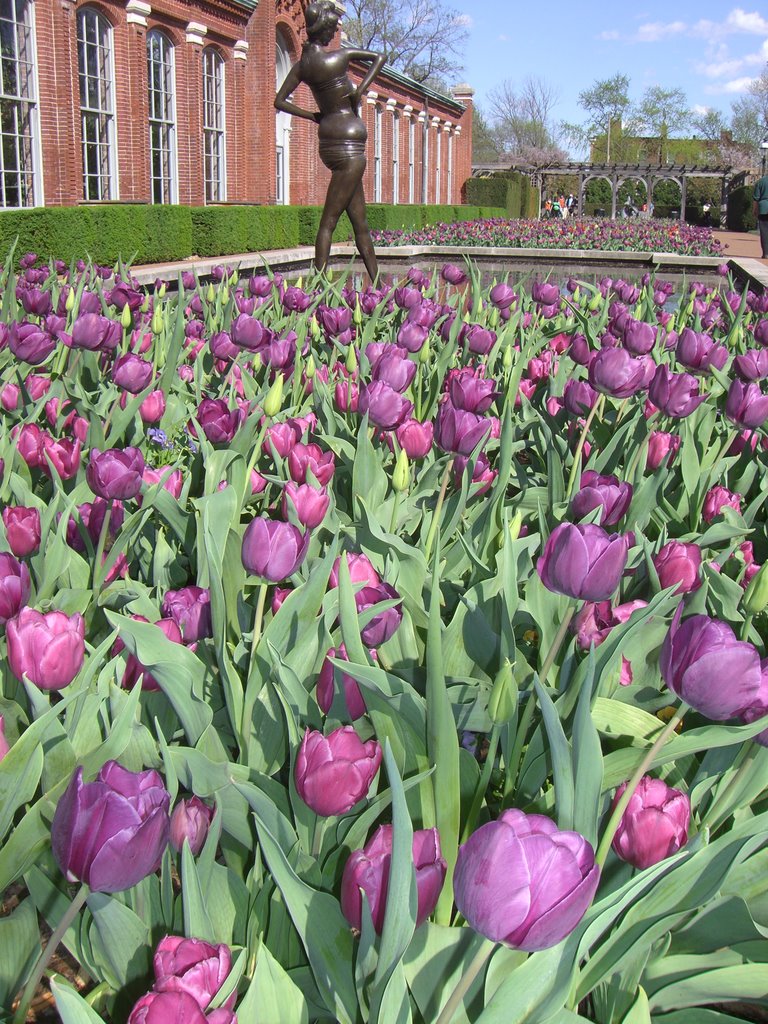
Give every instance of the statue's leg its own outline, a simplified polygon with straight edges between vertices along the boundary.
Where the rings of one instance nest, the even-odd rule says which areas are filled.
[[[357,188],[360,184],[366,164],[365,157],[352,157],[344,166],[333,171],[316,239],[315,256],[315,265],[318,270],[324,270],[328,260],[333,232],[341,215],[348,206]]]
[[[359,181],[347,207],[347,211],[353,226],[356,244],[372,282],[376,280],[378,273],[378,266],[367,220],[365,202],[362,181]]]

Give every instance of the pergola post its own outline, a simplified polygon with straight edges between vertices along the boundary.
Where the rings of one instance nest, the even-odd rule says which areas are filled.
[[[617,210],[617,202],[618,180],[617,174],[615,172],[611,175],[612,199],[611,219],[615,221]]]
[[[681,199],[680,222],[685,223],[685,214],[687,191],[687,175],[684,171],[682,175],[681,188]]]

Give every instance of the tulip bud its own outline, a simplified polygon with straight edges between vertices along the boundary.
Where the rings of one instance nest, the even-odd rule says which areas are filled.
[[[598,292],[592,299],[588,304],[589,311],[594,312],[598,310],[604,301],[602,296]]]
[[[430,360],[431,350],[429,339],[429,335],[428,334],[418,353],[418,361],[422,364],[426,364]]]
[[[326,270],[326,277],[329,283],[333,281],[334,276],[333,269],[329,266]]]
[[[358,326],[362,325],[362,311],[360,305],[359,298],[356,298],[355,304],[355,308],[353,314],[353,322]]]
[[[215,291],[213,283],[209,283],[206,292],[206,301],[211,304],[215,298]]]
[[[357,355],[353,344],[349,344],[347,355],[345,362],[345,367],[350,374],[354,374],[358,367]]]
[[[226,304],[229,298],[229,289],[226,284],[221,287],[221,297],[222,305]]]
[[[310,353],[305,365],[305,376],[310,380],[315,377],[316,371],[316,364],[312,354]]]
[[[494,724],[501,725],[511,720],[516,711],[518,699],[518,690],[511,662],[506,658],[504,663],[496,676],[488,706],[489,716]]]
[[[300,276],[296,279],[295,286],[298,290],[303,288],[303,275],[298,275]]]
[[[519,538],[521,530],[523,518],[522,511],[518,508],[509,524],[509,533],[511,541],[515,541]]]
[[[751,615],[760,614],[768,608],[768,562],[765,562],[748,584],[742,603],[744,610]]]
[[[163,318],[161,309],[159,306],[154,309],[151,322],[151,331],[153,335],[159,335],[163,329]]]
[[[322,333],[320,326],[314,316],[310,321],[310,332],[316,340],[321,337]]]
[[[65,308],[67,312],[71,312],[74,308],[76,299],[75,291],[74,287],[68,291],[65,303]]]
[[[163,282],[157,291],[157,297],[161,299],[165,296],[167,290],[165,282]]]
[[[405,450],[401,449],[398,455],[393,473],[392,482],[393,489],[399,493],[407,491],[410,480],[409,461]]]
[[[514,358],[512,345],[506,345],[504,351],[502,360],[502,364],[505,370],[512,369]]]
[[[185,839],[189,844],[192,855],[197,855],[204,845],[214,813],[213,808],[206,804],[198,797],[193,795],[189,800],[182,799],[176,805],[170,818],[170,841],[173,847],[177,852],[181,852]]]
[[[122,327],[127,331],[132,325],[132,315],[130,305],[126,302],[121,312],[120,322]]]
[[[282,374],[278,374],[268,392],[263,403],[263,410],[266,416],[273,417],[278,413],[282,405],[284,381]]]

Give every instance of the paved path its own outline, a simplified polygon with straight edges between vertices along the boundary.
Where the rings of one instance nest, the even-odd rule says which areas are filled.
[[[726,246],[726,255],[730,258],[736,258],[743,257],[755,259],[761,259],[761,251],[759,237],[756,230],[749,233],[720,230],[714,230],[714,236]]]

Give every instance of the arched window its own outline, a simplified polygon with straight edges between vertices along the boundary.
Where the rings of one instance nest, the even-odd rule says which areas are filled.
[[[290,149],[291,115],[283,111],[276,111],[276,203],[281,204],[288,204],[290,200]],[[276,37],[276,91],[282,85],[291,67],[291,57],[287,44],[279,32]]]
[[[224,75],[224,61],[216,49],[208,47],[203,51],[203,119],[205,200],[210,203],[223,202],[226,198],[225,139]]]
[[[153,203],[172,203],[177,201],[176,146],[174,58],[174,49],[168,37],[158,30],[152,30],[147,37],[149,122],[151,169],[151,194]]]
[[[382,200],[382,107],[377,103],[374,109],[374,180],[373,201],[379,204]]]
[[[7,208],[32,206],[42,201],[37,174],[38,160],[38,134],[35,53],[33,30],[33,4],[27,0],[0,0],[0,64],[2,72],[2,91],[0,95],[0,206]]]
[[[112,40],[112,25],[94,9],[86,7],[78,11],[77,20],[79,81],[82,135],[83,183],[83,197],[87,200],[105,200],[117,198],[117,182],[114,170],[115,156],[114,74]]]

